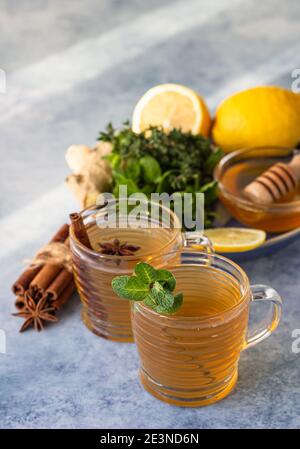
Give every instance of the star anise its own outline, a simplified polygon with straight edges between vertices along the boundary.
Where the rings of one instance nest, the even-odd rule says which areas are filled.
[[[47,295],[43,295],[38,289],[33,289],[31,288],[25,292],[24,297],[24,308],[20,312],[12,314],[15,316],[25,318],[25,321],[21,327],[20,332],[24,331],[31,326],[33,326],[35,330],[40,331],[44,328],[44,321],[57,321],[57,317],[55,315],[55,309],[49,303]]]
[[[140,247],[140,246],[133,245],[126,242],[122,243],[118,239],[114,239],[113,242],[101,243],[99,243],[100,248],[101,248],[100,252],[103,254],[112,255],[124,256],[128,256],[132,255],[141,248]]]

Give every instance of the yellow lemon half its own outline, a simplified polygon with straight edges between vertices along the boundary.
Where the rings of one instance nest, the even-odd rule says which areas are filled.
[[[262,86],[239,92],[224,100],[217,108],[215,122],[212,131],[213,138],[216,144],[227,152],[246,147],[267,146],[295,147],[300,141],[300,95],[278,87],[266,86]]]
[[[210,239],[216,252],[241,252],[250,250],[255,248],[263,244],[266,238],[266,233],[262,230],[242,228],[231,228],[223,228],[209,229],[205,231],[205,235]]]
[[[176,84],[162,84],[149,89],[141,98],[136,105],[133,113],[132,128],[134,132],[139,133],[151,126],[162,126],[165,131],[169,131],[174,128],[180,128],[184,133],[189,131],[195,134],[202,134],[207,137],[210,131],[211,121],[210,115],[207,106],[201,97],[192,90],[184,86]]]

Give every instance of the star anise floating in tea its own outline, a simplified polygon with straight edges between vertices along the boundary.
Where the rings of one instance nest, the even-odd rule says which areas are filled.
[[[24,331],[28,328],[32,326],[35,330],[40,331],[44,328],[44,322],[49,321],[57,321],[57,317],[55,315],[55,309],[49,305],[47,295],[43,295],[38,289],[31,289],[25,292],[24,299],[24,307],[20,312],[12,314],[15,316],[25,318],[25,321],[20,330],[20,333]]]
[[[100,248],[101,248],[100,252],[103,254],[109,255],[128,256],[134,255],[134,253],[138,251],[140,248],[140,246],[129,244],[127,242],[121,243],[119,239],[114,239],[113,242],[99,243]]]

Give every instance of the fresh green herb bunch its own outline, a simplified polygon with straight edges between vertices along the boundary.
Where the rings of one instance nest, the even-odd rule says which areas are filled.
[[[128,299],[134,301],[142,301],[149,307],[159,313],[166,314],[171,314],[177,311],[181,306],[183,301],[183,297],[182,293],[173,294],[176,284],[176,280],[172,273],[163,269],[156,269],[147,263],[141,262],[136,265],[134,271],[134,275],[130,276],[121,276],[115,277],[112,281],[112,287],[114,292],[120,297],[124,299]]]
[[[147,130],[139,134],[134,133],[131,128],[129,122],[125,122],[123,128],[119,130],[114,129],[111,123],[107,125],[106,132],[100,132],[99,140],[112,143],[112,153],[108,158],[111,164],[113,172],[113,194],[118,195],[119,185],[127,185],[128,194],[142,192],[149,195],[153,192],[161,193],[188,192],[195,194],[199,192],[205,193],[205,227],[210,226],[215,215],[214,209],[217,198],[216,183],[213,179],[213,171],[222,156],[221,150],[213,146],[210,140],[200,135],[194,135],[189,132],[183,132],[179,129],[174,129],[167,133],[160,127],[151,127]]]

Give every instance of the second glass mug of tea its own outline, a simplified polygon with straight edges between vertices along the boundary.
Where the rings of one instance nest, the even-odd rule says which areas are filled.
[[[111,282],[115,276],[132,274],[135,265],[140,261],[149,262],[155,257],[155,264],[160,263],[160,257],[186,245],[194,244],[203,245],[209,248],[209,241],[197,233],[182,233],[180,220],[170,209],[160,204],[149,201],[145,202],[144,212],[140,214],[138,224],[132,223],[128,227],[128,210],[121,207],[120,200],[109,200],[103,205],[92,206],[82,211],[81,215],[91,243],[92,250],[83,245],[70,229],[70,246],[72,254],[73,268],[76,286],[82,302],[82,320],[90,330],[99,336],[116,341],[127,342],[133,341],[129,301],[121,299],[112,291]],[[109,255],[101,253],[100,244],[115,242],[116,238],[120,243],[134,246],[139,249],[131,255]],[[108,213],[113,210],[117,213],[115,221],[114,216],[109,223]],[[149,213],[153,210],[157,211],[155,217]]]
[[[140,357],[140,380],[145,389],[158,399],[174,405],[193,407],[210,404],[227,396],[233,388],[237,380],[238,372],[238,361],[243,350],[258,343],[270,335],[276,328],[280,319],[282,307],[281,298],[273,288],[262,285],[251,286],[245,272],[231,260],[214,254],[190,250],[179,250],[162,256],[158,259],[153,259],[152,263],[158,267],[170,270],[176,278],[176,292],[183,292],[183,305],[174,315],[162,315],[149,308],[141,302],[132,302],[132,322],[134,337]],[[269,304],[268,316],[252,329],[248,329],[248,322],[250,307],[253,302],[264,302]]]

